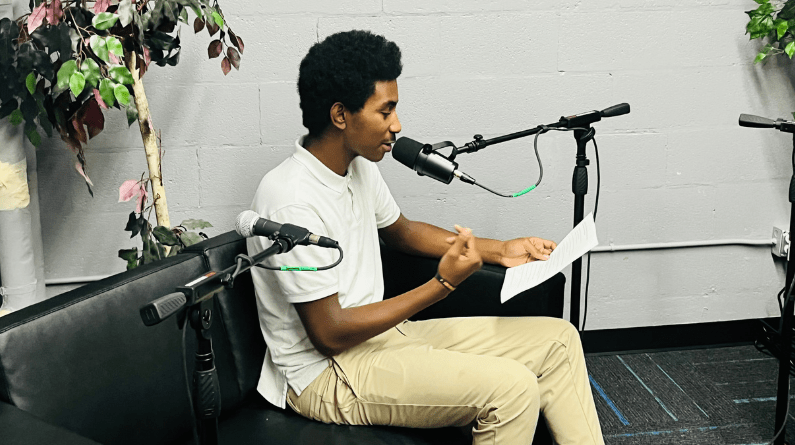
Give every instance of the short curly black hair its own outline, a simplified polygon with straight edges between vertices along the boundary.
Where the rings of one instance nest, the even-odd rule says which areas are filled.
[[[329,111],[334,103],[339,102],[352,112],[358,112],[375,90],[375,82],[396,80],[402,72],[401,53],[397,45],[384,37],[367,31],[354,30],[331,35],[312,46],[300,65],[298,83],[298,89],[303,117],[303,125],[308,129],[311,136],[320,136],[330,124]]]

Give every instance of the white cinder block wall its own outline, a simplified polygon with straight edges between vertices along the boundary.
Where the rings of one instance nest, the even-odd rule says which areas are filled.
[[[163,169],[172,222],[201,217],[216,226],[205,231],[212,236],[232,229],[236,215],[247,208],[261,176],[293,151],[293,141],[303,130],[295,85],[300,60],[313,43],[337,31],[357,28],[382,33],[401,46],[405,71],[399,80],[402,135],[429,142],[449,140],[462,145],[478,132],[489,138],[551,122],[563,115],[630,102],[632,114],[596,123],[603,181],[596,228],[602,245],[744,238],[769,239],[773,225],[787,227],[790,209],[786,194],[791,170],[792,141],[786,134],[737,127],[739,113],[788,118],[795,107],[791,67],[784,60],[757,67],[750,64],[759,45],[744,36],[745,10],[757,7],[752,0],[528,0],[393,0],[272,2],[220,1],[231,27],[247,43],[240,70],[223,77],[217,60],[205,60],[209,36],[182,26],[183,55],[178,67],[154,68],[144,77],[155,126],[161,130],[165,155]],[[731,246],[593,254],[587,329],[598,329],[733,320],[777,315],[776,293],[783,283],[783,265],[764,247]],[[128,129],[123,114],[116,112],[87,151],[88,173],[95,185],[93,199],[73,168],[74,158],[58,139],[48,140],[39,151],[38,159],[47,279],[114,274],[124,270],[125,262],[115,257],[118,249],[139,245],[123,229],[134,203],[117,203],[119,185],[126,179],[139,178],[146,168],[138,126]],[[378,165],[405,215],[450,229],[455,222],[473,228],[475,235],[505,239],[530,234],[560,241],[570,229],[574,210],[570,185],[576,149],[571,134],[547,134],[538,139],[545,177],[539,188],[520,198],[502,199],[460,182],[447,186],[418,176],[388,157]],[[534,183],[538,173],[530,137],[460,157],[461,168],[491,188],[514,193]],[[593,207],[596,188],[595,155],[589,146],[591,183],[586,206]],[[51,295],[71,286],[48,286]]]

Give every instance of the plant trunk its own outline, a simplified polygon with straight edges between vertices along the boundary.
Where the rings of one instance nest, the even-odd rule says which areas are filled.
[[[150,112],[143,84],[136,66],[137,57],[136,53],[127,53],[125,57],[128,68],[132,75],[134,81],[133,86],[135,104],[138,112],[138,118],[141,135],[143,140],[152,188],[153,201],[156,215],[157,225],[164,226],[170,229],[171,227],[168,211],[165,191],[162,181],[160,155],[156,135],[150,121]]]

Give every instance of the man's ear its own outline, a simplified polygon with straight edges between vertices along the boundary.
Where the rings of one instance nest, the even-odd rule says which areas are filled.
[[[340,102],[336,102],[331,106],[330,111],[330,115],[331,123],[340,130],[344,130],[346,127],[346,115],[347,111],[344,105]]]

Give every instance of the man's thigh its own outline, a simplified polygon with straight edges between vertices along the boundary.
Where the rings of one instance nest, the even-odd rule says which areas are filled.
[[[581,350],[579,336],[575,328],[566,320],[547,317],[464,317],[460,318],[433,319],[413,322],[409,321],[397,326],[408,338],[419,339],[435,348],[470,354],[508,358],[524,364],[537,376],[542,374],[544,361],[552,351],[563,346]]]
[[[334,357],[331,366],[298,397],[291,400],[297,411],[304,416],[329,423],[369,425],[386,425],[425,428],[448,426],[465,426],[479,418],[484,421],[494,407],[507,403],[515,403],[516,397],[524,397],[537,406],[538,390],[535,376],[523,365],[511,359],[470,354],[435,348],[426,342],[408,337],[393,328],[386,333]]]

